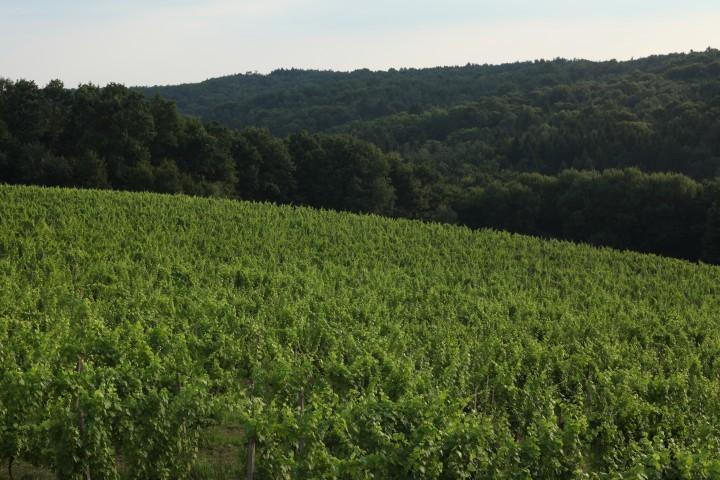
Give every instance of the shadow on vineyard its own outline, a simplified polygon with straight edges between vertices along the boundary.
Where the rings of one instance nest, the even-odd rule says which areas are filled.
[[[224,480],[230,480],[240,478],[244,473],[241,459],[245,451],[245,437],[241,429],[237,427],[212,427],[201,433],[199,445],[198,458],[189,475],[191,479]],[[57,478],[50,469],[31,465],[25,462],[17,462],[12,465],[13,477],[17,480],[52,480]],[[123,479],[129,479],[133,478],[123,462],[122,458],[118,458],[117,462],[119,477]],[[0,480],[10,480],[7,468],[0,472]]]
[[[720,477],[720,267],[484,230],[267,204],[152,194],[0,185],[0,462],[14,465],[14,478],[106,479],[349,478],[711,479]]]

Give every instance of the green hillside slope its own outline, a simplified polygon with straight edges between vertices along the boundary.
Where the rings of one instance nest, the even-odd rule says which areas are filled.
[[[703,52],[654,56],[628,61],[544,60],[509,64],[382,71],[327,72],[280,69],[268,75],[248,74],[211,79],[201,83],[138,89],[147,95],[158,94],[176,102],[182,112],[235,127],[264,126],[280,136],[304,130],[315,132],[348,132],[387,150],[402,152],[405,157],[420,161],[428,158],[448,175],[462,175],[463,166],[554,174],[567,168],[590,169],[637,167],[647,171],[676,171],[698,179],[720,176],[720,51],[709,49]]]
[[[197,474],[196,451],[213,427],[237,432],[231,479],[244,473],[247,443],[255,445],[255,478],[718,478],[720,469],[720,268],[495,232],[263,204],[146,194],[0,186],[0,458],[41,465],[64,478],[114,478],[118,472],[133,478],[182,478]]]

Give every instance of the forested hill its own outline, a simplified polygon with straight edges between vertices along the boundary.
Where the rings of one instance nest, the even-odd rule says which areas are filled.
[[[218,196],[430,220],[564,239],[720,264],[720,51],[710,50],[702,53],[657,57],[631,62],[540,62],[514,65],[386,72],[335,73],[284,71],[267,76],[242,76],[160,91],[171,98],[174,91],[206,92],[200,100],[208,107],[243,94],[250,117],[232,114],[225,121],[261,125],[240,129],[179,114],[173,102],[156,95],[150,98],[116,83],[102,88],[88,84],[68,91],[59,80],[42,87],[28,81],[0,80],[0,183],[75,186]],[[328,121],[323,128],[312,123],[324,118]],[[282,135],[301,126],[307,131]],[[378,111],[361,107],[373,103]]]
[[[268,75],[249,73],[210,79],[200,83],[171,86],[157,86],[140,89],[152,95],[157,93],[176,102],[181,112],[239,127],[252,126],[266,126],[273,132],[281,135],[301,129],[321,131],[359,120],[369,120],[399,113],[418,113],[436,107],[469,103],[488,97],[515,97],[527,94],[529,102],[538,98],[530,92],[547,93],[555,91],[555,101],[559,100],[558,87],[588,83],[609,86],[619,81],[632,82],[662,81],[676,85],[696,83],[705,79],[715,80],[720,73],[720,55],[716,49],[700,53],[664,55],[624,62],[611,61],[601,62],[562,59],[495,65],[469,65],[462,67],[445,67],[380,71],[360,70],[345,72],[287,69],[277,70]]]
[[[387,150],[399,150],[411,155],[433,157],[453,165],[468,164],[554,174],[565,168],[606,168],[632,166],[654,171],[678,171],[699,179],[714,176],[720,168],[720,50],[709,49],[704,52],[655,56],[627,62],[570,60],[539,61],[501,65],[392,70],[383,73],[360,70],[348,73],[281,69],[268,75],[248,74],[212,79],[202,83],[142,89],[148,95],[158,94],[176,101],[181,112],[235,127],[262,126],[281,136],[301,130],[350,132]]]

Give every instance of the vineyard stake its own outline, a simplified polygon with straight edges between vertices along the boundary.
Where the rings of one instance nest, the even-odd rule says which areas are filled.
[[[304,387],[302,387],[300,391],[299,399],[300,413],[302,419],[304,417],[305,403]],[[305,440],[302,434],[299,443],[299,454],[303,453],[305,446]]]
[[[247,461],[246,480],[253,480],[255,472],[255,458],[256,440],[254,434],[248,441],[247,457]]]
[[[85,416],[83,411],[80,405],[80,397],[79,392],[76,398],[76,407],[78,411],[79,415],[78,420],[78,426],[80,434],[82,439],[85,440]],[[78,354],[77,361],[77,373],[80,374],[84,372],[84,364],[81,356]],[[85,470],[84,475],[86,480],[92,480],[89,464],[87,464],[84,469]]]

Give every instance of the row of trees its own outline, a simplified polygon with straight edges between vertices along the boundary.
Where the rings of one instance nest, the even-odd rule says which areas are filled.
[[[199,119],[180,117],[173,103],[157,97],[148,100],[120,85],[111,84],[104,88],[85,85],[74,91],[66,90],[60,82],[55,81],[41,89],[31,81],[0,81],[0,182],[119,189],[221,196],[261,201],[292,202],[327,208],[392,214],[393,193],[389,177],[389,156],[370,144],[345,135],[320,135],[298,134],[286,140],[273,137],[266,129],[233,130],[216,124],[203,124]]]
[[[720,180],[699,183],[679,174],[647,174],[635,169],[598,171],[565,171],[556,176],[544,176],[537,174],[521,174],[503,181],[494,180],[481,187],[475,187],[458,203],[459,217],[462,222],[473,227],[490,227],[546,237],[557,237],[617,248],[659,253],[668,256],[696,259],[701,258],[708,262],[720,263]]]
[[[385,151],[352,135],[299,132],[280,139],[266,129],[252,128],[237,130],[179,115],[174,104],[157,96],[149,99],[121,85],[111,84],[104,88],[88,85],[69,91],[57,80],[40,89],[34,82],[0,80],[0,182],[182,193],[284,203],[465,224],[472,227],[488,227],[720,263],[720,182],[710,179],[700,181],[678,174],[653,174],[634,169],[595,171],[559,171],[548,176],[444,158],[442,145],[403,154]]]

